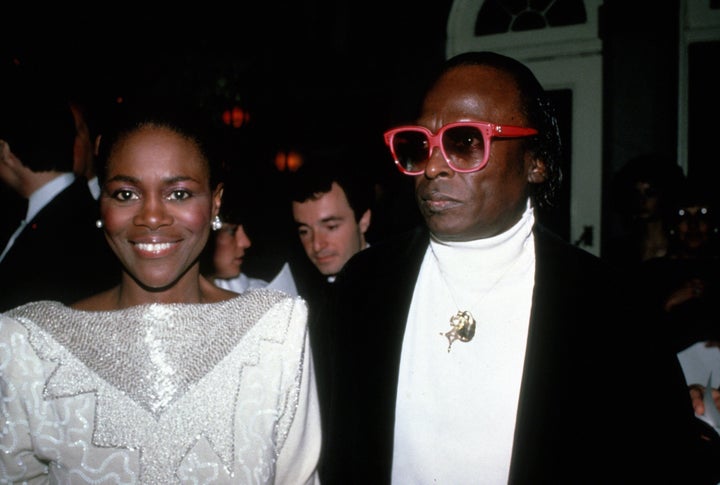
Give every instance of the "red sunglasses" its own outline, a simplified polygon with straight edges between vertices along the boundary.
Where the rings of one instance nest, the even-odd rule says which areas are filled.
[[[384,132],[385,142],[389,147],[395,162],[401,172],[408,175],[417,175],[422,174],[434,148],[438,146],[449,167],[456,172],[467,173],[481,170],[486,166],[489,158],[491,138],[512,138],[532,136],[538,133],[537,129],[478,121],[476,122],[455,122],[444,125],[434,134],[427,128],[420,126],[401,126]]]

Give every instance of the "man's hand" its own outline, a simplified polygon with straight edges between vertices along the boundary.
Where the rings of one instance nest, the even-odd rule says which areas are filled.
[[[700,416],[705,414],[705,405],[703,400],[706,387],[698,384],[689,385],[691,399],[694,411],[696,415]],[[720,390],[712,388],[712,397],[719,412],[720,410]]]

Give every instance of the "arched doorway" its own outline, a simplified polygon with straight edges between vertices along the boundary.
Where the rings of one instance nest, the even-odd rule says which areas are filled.
[[[596,255],[600,254],[602,202],[602,125],[603,105],[601,40],[598,36],[599,10],[603,0],[575,0],[538,2],[534,7],[504,0],[454,0],[448,19],[446,57],[470,50],[493,50],[519,59],[531,68],[540,81],[556,98],[559,109],[561,128],[566,148],[564,193],[561,200],[561,207],[550,216],[545,216],[547,224],[568,240]]]

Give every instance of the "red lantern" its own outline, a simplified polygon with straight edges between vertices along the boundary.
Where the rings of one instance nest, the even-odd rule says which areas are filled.
[[[238,106],[234,106],[231,108],[227,109],[223,112],[222,119],[226,125],[231,126],[235,128],[239,128],[249,121],[249,114],[240,107]]]
[[[302,166],[303,162],[302,155],[293,150],[283,151],[282,150],[277,152],[275,159],[275,165],[277,170],[282,172],[287,171],[294,172]]]

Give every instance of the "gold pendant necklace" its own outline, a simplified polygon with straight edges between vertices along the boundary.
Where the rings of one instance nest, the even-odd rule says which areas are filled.
[[[455,340],[459,340],[462,342],[467,342],[471,341],[475,334],[476,326],[476,321],[469,311],[458,310],[458,311],[455,315],[450,317],[450,321],[451,329],[444,333],[440,331],[440,335],[444,335],[448,340],[448,353],[450,352],[452,344]]]
[[[438,333],[448,339],[448,353],[450,352],[452,345],[455,341],[466,342],[470,342],[475,335],[477,323],[472,313],[468,310],[460,310],[456,300],[455,295],[447,279],[431,242],[430,248],[441,277],[455,306],[459,310],[449,318],[450,328],[447,332]],[[487,290],[481,300],[485,299],[505,276],[509,273],[516,263],[512,263]]]

